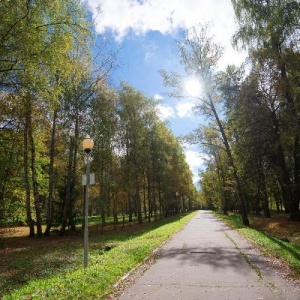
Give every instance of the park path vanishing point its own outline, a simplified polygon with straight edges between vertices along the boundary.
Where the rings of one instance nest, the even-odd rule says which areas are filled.
[[[175,234],[168,242],[161,247],[155,263],[140,277],[135,280],[134,284],[127,288],[119,298],[121,300],[148,299],[155,300],[179,299],[187,300],[194,299],[217,300],[255,299],[272,300],[277,299],[300,300],[299,286],[294,282],[284,279],[251,245],[234,230],[230,228],[208,211],[199,211],[197,215],[180,231]]]

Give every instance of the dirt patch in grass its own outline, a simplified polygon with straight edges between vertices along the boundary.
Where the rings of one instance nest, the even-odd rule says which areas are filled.
[[[250,221],[251,227],[255,229],[263,232],[269,235],[282,240],[291,242],[296,245],[300,247],[300,222],[292,221],[290,220],[288,215],[281,213],[273,213],[271,218],[266,218],[262,216],[252,215],[250,217]]]

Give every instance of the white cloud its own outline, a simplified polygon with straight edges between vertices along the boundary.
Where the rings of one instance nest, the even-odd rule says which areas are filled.
[[[201,154],[199,152],[189,149],[190,150],[186,150],[185,153],[187,161],[191,168],[193,168],[193,169],[197,167],[197,168],[203,164],[205,160]]]
[[[194,116],[193,110],[194,104],[190,99],[189,101],[183,102],[178,103],[176,107],[176,112],[178,117],[183,118],[190,118]]]
[[[191,100],[187,100],[189,101],[182,101],[177,104],[175,108],[169,105],[165,104],[158,104],[157,106],[159,114],[162,120],[165,120],[169,118],[177,118],[175,117],[184,118],[194,118],[195,116],[193,110],[194,105],[195,107],[195,103]],[[163,98],[159,95],[157,94],[153,97],[158,100],[162,100]]]
[[[162,100],[163,98],[161,95],[157,94],[155,94],[154,97],[155,100]]]
[[[230,4],[230,0],[184,0],[186,1],[178,0],[169,1],[159,0],[148,0],[143,2],[135,0],[85,0],[90,8],[96,21],[96,29],[99,33],[103,33],[108,28],[112,30],[118,38],[122,38],[127,34],[129,30],[133,30],[137,34],[144,34],[150,30],[157,30],[164,34],[173,32],[179,28],[188,28],[204,20],[216,22],[218,28],[225,32],[227,26],[232,32],[233,20],[233,11]],[[100,15],[98,7],[101,11]]]
[[[212,31],[215,36],[217,41],[227,48],[231,48],[230,39],[236,29],[233,9],[230,0],[174,0],[170,1],[164,0],[147,0],[143,1],[133,0],[84,0],[83,2],[87,4],[92,13],[95,20],[95,28],[98,33],[103,33],[109,29],[114,35],[116,39],[120,41],[130,32],[136,35],[144,35],[149,31],[159,30],[162,34],[171,34],[176,32],[180,28],[189,28],[192,26],[197,26],[199,23],[208,22],[212,24]],[[224,64],[239,62],[244,56],[235,52],[234,55],[232,51],[224,53]],[[99,14],[99,7],[101,12]]]
[[[157,106],[158,110],[159,116],[162,120],[166,120],[166,119],[171,117],[175,117],[175,112],[173,108],[171,106],[158,104]]]

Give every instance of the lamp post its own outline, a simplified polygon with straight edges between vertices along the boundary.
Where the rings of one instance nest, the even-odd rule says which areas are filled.
[[[82,144],[84,152],[86,152],[87,156],[86,167],[86,172],[85,193],[85,215],[84,220],[85,224],[84,229],[84,268],[86,269],[88,265],[88,206],[89,194],[90,174],[90,154],[93,148],[94,144],[93,138],[92,140],[88,134],[84,140],[83,140]]]
[[[177,209],[178,216],[180,219],[180,214],[179,199],[179,194],[176,190],[176,195],[175,193],[176,197],[176,201]]]

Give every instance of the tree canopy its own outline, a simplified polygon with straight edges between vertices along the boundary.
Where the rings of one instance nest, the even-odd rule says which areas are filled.
[[[106,218],[112,216],[115,225],[127,216],[130,222],[136,216],[139,223],[197,208],[197,193],[192,181],[192,175],[186,162],[182,146],[158,116],[157,103],[126,83],[122,83],[120,89],[112,88],[106,80],[114,66],[114,56],[112,52],[95,53],[93,35],[87,13],[79,0],[64,0],[44,1],[20,0],[22,1],[0,1],[1,30],[0,35],[0,151],[0,218],[1,222],[20,222],[29,225],[29,237],[49,235],[52,228],[59,228],[61,234],[65,234],[67,228],[74,230],[83,213],[83,188],[80,175],[84,172],[84,154],[80,146],[85,135],[89,134],[95,141],[90,170],[96,174],[96,184],[91,186],[89,214],[101,216],[102,225],[106,226]],[[106,45],[104,41],[99,49],[104,49]]]
[[[288,212],[292,220],[300,220],[299,206],[300,192],[300,135],[299,102],[300,98],[299,71],[299,36],[300,6],[299,1],[268,0],[262,1],[231,0],[239,29],[232,38],[233,44],[237,49],[244,48],[248,53],[248,58],[242,67],[229,66],[220,72],[218,61],[222,54],[222,48],[215,43],[207,25],[200,25],[186,31],[178,42],[178,52],[185,70],[185,76],[191,75],[204,85],[203,94],[195,97],[199,100],[193,111],[206,117],[206,124],[200,126],[187,136],[188,141],[199,144],[208,157],[205,170],[200,172],[201,198],[202,204],[208,208],[221,209],[225,214],[229,210],[239,210],[245,225],[250,224],[246,215],[250,212],[260,213],[262,210],[266,217],[270,217],[273,210]],[[172,95],[179,97],[185,96],[180,74],[161,71],[166,85],[173,87]]]

